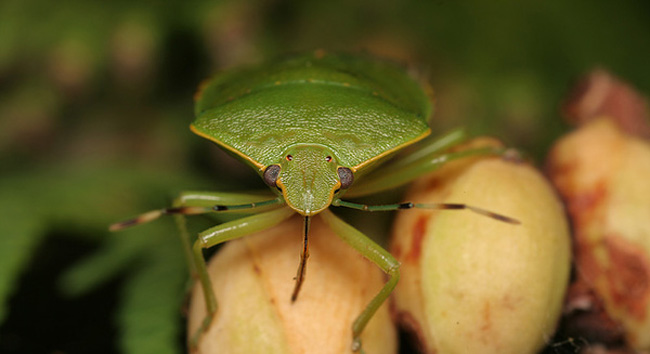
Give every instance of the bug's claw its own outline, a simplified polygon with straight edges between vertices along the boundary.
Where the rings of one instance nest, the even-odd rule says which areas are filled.
[[[353,338],[352,348],[351,346],[351,348],[354,353],[359,352],[364,353],[363,349],[362,348],[361,338],[357,336],[358,337]]]
[[[209,328],[212,322],[213,314],[207,314],[202,323],[200,327],[196,331],[193,335],[189,342],[189,353],[195,353],[198,351],[198,347],[199,341],[201,337]]]

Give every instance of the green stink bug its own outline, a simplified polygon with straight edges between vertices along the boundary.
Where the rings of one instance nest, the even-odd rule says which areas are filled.
[[[150,221],[164,214],[175,214],[186,250],[191,259],[192,271],[201,281],[209,315],[196,337],[206,328],[218,307],[206,270],[203,249],[271,227],[297,213],[304,217],[303,247],[291,301],[296,300],[305,276],[310,219],[319,213],[341,238],[389,275],[389,280],[353,323],[352,351],[361,350],[360,334],[377,309],[388,297],[399,279],[399,263],[386,251],[366,236],[330,212],[328,208],[332,206],[372,211],[417,208],[440,209],[468,209],[504,222],[517,223],[514,219],[466,204],[421,204],[405,203],[371,206],[342,200],[342,196],[353,197],[367,195],[402,185],[451,159],[477,153],[491,153],[495,151],[477,150],[459,153],[442,153],[447,148],[464,139],[463,132],[457,131],[427,143],[410,155],[399,159],[391,158],[394,153],[426,137],[431,133],[427,121],[431,114],[430,100],[425,90],[399,67],[390,63],[364,57],[326,54],[318,51],[250,68],[225,72],[203,85],[197,94],[195,110],[196,120],[190,125],[193,132],[214,142],[255,169],[272,191],[266,197],[253,194],[190,192],[181,194],[171,208],[156,210],[111,226],[111,231]],[[255,214],[212,227],[200,233],[192,245],[182,216],[210,212],[241,212]]]

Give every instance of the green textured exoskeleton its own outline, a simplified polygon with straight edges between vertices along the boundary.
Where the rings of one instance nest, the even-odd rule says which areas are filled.
[[[297,213],[304,217],[304,244],[292,299],[296,300],[305,275],[310,219],[319,213],[333,230],[345,241],[389,275],[389,280],[353,324],[352,351],[361,350],[360,333],[377,309],[389,296],[399,279],[399,264],[388,252],[328,210],[330,206],[346,207],[370,211],[418,208],[443,209],[467,209],[506,222],[517,223],[513,219],[479,208],[462,204],[421,204],[405,203],[371,206],[342,200],[342,196],[353,197],[367,195],[402,185],[451,159],[478,153],[494,153],[494,151],[476,150],[446,154],[441,152],[465,138],[460,130],[424,144],[412,153],[399,159],[391,159],[393,153],[426,137],[431,133],[427,121],[431,114],[430,98],[420,84],[394,64],[365,57],[326,54],[319,51],[251,68],[225,72],[202,86],[196,97],[196,119],[190,127],[195,133],[216,143],[254,168],[273,193],[269,195],[203,192],[184,192],[171,208],[153,211],[112,226],[113,230],[150,221],[164,214],[175,214],[191,264],[192,271],[201,281],[209,314],[195,339],[207,328],[218,306],[206,271],[203,249],[271,227]],[[192,246],[183,215],[213,212],[238,212],[255,214],[222,224],[200,233]]]

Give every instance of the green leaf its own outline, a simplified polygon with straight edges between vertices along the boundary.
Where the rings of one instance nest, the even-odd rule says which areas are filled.
[[[137,262],[140,257],[149,250],[158,246],[160,241],[147,235],[176,232],[168,223],[158,223],[107,235],[105,244],[97,252],[76,264],[62,276],[60,285],[63,292],[69,296],[80,296],[114,277],[119,273],[127,270],[129,266]],[[180,250],[180,241],[176,241]]]
[[[0,214],[2,218],[0,225],[0,321],[8,311],[6,303],[23,269],[28,266],[35,249],[48,232],[75,231],[68,234],[77,237],[88,237],[101,243],[97,252],[71,268],[61,279],[61,290],[68,295],[81,295],[120,273],[126,275],[126,284],[122,294],[122,305],[115,314],[123,326],[120,332],[125,353],[173,353],[177,351],[181,309],[188,275],[180,240],[170,218],[117,233],[108,233],[108,224],[138,213],[168,204],[178,186],[186,186],[191,189],[207,184],[184,174],[165,171],[142,170],[126,167],[110,167],[68,166],[10,173],[0,178]]]
[[[179,348],[177,342],[180,322],[179,317],[181,313],[184,296],[184,285],[188,277],[178,238],[175,234],[155,234],[158,243],[149,247],[147,256],[143,258],[142,263],[132,271],[125,286],[122,299],[123,303],[118,318],[119,325],[123,332],[121,344],[123,353],[145,353],[168,354],[178,353]]]
[[[0,222],[0,323],[3,321],[8,311],[5,299],[9,297],[14,290],[15,284],[22,271],[28,263],[35,249],[43,237],[43,226],[24,202],[6,190],[7,184],[0,192],[0,214],[2,218]]]

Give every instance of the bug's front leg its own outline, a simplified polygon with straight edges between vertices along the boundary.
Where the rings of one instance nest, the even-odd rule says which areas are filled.
[[[203,254],[203,249],[212,247],[224,242],[232,240],[269,228],[278,224],[296,213],[287,207],[278,209],[254,215],[221,224],[206,230],[200,233],[192,248],[192,258],[203,292],[204,297],[206,304],[207,314],[201,325],[189,342],[190,350],[193,351],[196,347],[201,334],[207,330],[217,309],[217,302],[207,270],[206,263]]]
[[[172,208],[160,210],[161,214],[173,214],[181,239],[191,277],[195,279],[198,275],[195,262],[193,261],[192,240],[187,228],[186,221],[186,215],[191,215],[191,211],[195,210],[198,211],[202,209],[206,212],[226,212],[241,213],[250,212],[254,213],[278,207],[283,203],[279,203],[277,199],[271,199],[270,194],[266,191],[259,193],[239,193],[217,192],[195,191],[187,191],[181,193],[174,201]]]
[[[175,200],[172,207],[155,210],[142,214],[134,218],[111,225],[110,230],[115,231],[152,221],[164,215],[173,215],[179,231],[184,251],[192,279],[198,279],[202,286],[208,314],[197,332],[190,341],[190,348],[194,348],[200,335],[209,326],[212,317],[217,309],[217,303],[211,286],[202,252],[203,248],[207,248],[251,233],[271,227],[287,218],[293,214],[292,210],[285,208],[277,209],[285,203],[279,198],[274,198],[268,192],[258,193],[194,192],[182,192]],[[186,224],[186,216],[211,212],[252,213],[258,214],[221,224],[200,233],[194,244]]]
[[[389,279],[379,292],[370,302],[354,322],[352,328],[353,341],[352,348],[353,352],[362,351],[361,334],[368,322],[373,316],[378,309],[386,300],[390,296],[398,281],[400,276],[399,267],[399,263],[391,254],[362,233],[336,216],[330,210],[324,210],[321,214],[325,220],[338,236],[351,246],[367,259],[374,263],[388,275]]]

